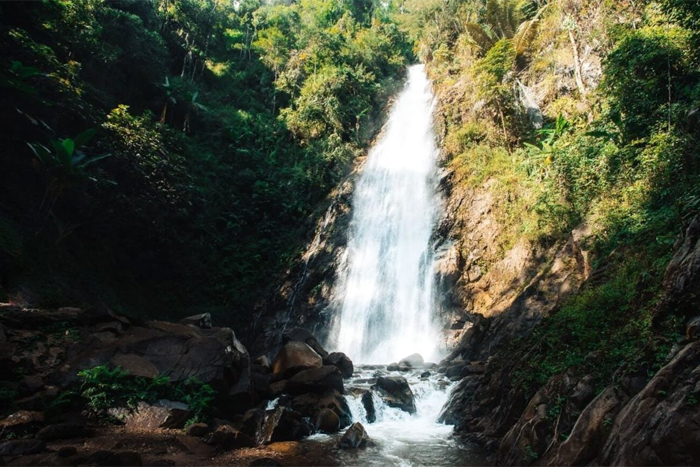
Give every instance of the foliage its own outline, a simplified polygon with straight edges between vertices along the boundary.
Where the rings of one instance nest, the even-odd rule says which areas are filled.
[[[152,379],[138,376],[131,376],[128,372],[117,366],[111,368],[106,365],[102,365],[81,371],[77,374],[82,381],[78,394],[93,412],[99,414],[110,408],[124,404],[131,409],[135,409],[140,401],[152,403],[160,399],[166,399],[185,403],[194,414],[194,419],[199,420],[203,419],[206,415],[214,398],[215,392],[213,388],[193,377],[175,384],[170,382],[168,376],[158,376]]]

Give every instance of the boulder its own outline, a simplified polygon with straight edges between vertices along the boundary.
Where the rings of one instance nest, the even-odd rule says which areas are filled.
[[[263,433],[262,439],[263,443],[283,441],[295,441],[309,435],[313,432],[313,426],[299,413],[287,407],[279,406],[274,409],[267,412],[262,431]]]
[[[387,371],[399,371],[399,364],[397,363],[392,363],[387,366]]]
[[[141,356],[133,354],[122,354],[121,353],[114,355],[110,361],[111,365],[120,367],[131,375],[149,378],[155,378],[160,375],[158,368],[147,359]]]
[[[210,313],[202,313],[190,316],[189,316],[179,321],[180,324],[189,325],[204,329],[212,329],[212,321]]]
[[[366,447],[368,443],[369,438],[362,424],[358,422],[351,425],[339,441],[338,446],[342,449],[353,449]]]
[[[353,375],[354,369],[353,363],[347,355],[341,352],[333,352],[328,355],[324,360],[324,365],[332,365],[337,367],[340,371],[344,379],[345,378],[349,378]]]
[[[409,364],[406,362],[402,362],[398,364],[398,371],[402,372],[406,372],[411,370],[413,367]]]
[[[293,395],[299,395],[311,392],[319,394],[334,390],[343,393],[344,389],[343,379],[341,374],[337,367],[330,365],[319,367],[299,372],[287,381],[284,390],[286,392]]]
[[[188,420],[192,418],[193,414],[185,403],[166,400],[160,400],[152,404],[148,404],[144,402],[139,402],[134,410],[123,408],[113,408],[108,410],[109,414],[125,423],[127,429],[132,429],[139,430],[144,429],[167,428],[183,428]]]
[[[445,372],[445,376],[449,378],[456,377],[460,377],[462,373],[463,365],[454,365],[449,367],[448,367]]]
[[[82,456],[78,459],[72,459],[72,465],[85,465],[110,467],[127,466],[143,466],[143,461],[139,453],[129,451],[115,452],[104,450],[99,450],[93,452],[86,456]]]
[[[0,456],[5,456],[10,457],[37,454],[45,449],[46,445],[44,441],[35,439],[16,439],[0,443]]]
[[[318,414],[315,420],[315,424],[316,430],[326,433],[332,433],[337,432],[340,428],[340,419],[336,413],[332,410],[327,408],[323,408]]]
[[[62,457],[62,458],[75,456],[78,452],[77,448],[73,446],[64,446],[60,448],[59,448],[57,452],[56,453],[58,457]]]
[[[424,362],[423,358],[420,354],[416,353],[403,358],[398,362],[400,366],[402,362],[406,364],[411,368],[418,368],[423,366]]]
[[[260,408],[255,408],[247,411],[243,416],[239,426],[240,431],[241,431],[250,437],[258,444],[264,444],[264,430],[263,430],[266,414],[264,410]]]
[[[269,444],[267,448],[284,456],[298,456],[303,454],[305,450],[302,444],[296,441],[288,441],[284,442],[277,442]]]
[[[405,378],[398,376],[393,377],[379,377],[376,384],[371,387],[377,391],[379,396],[383,399],[385,403],[391,407],[398,408],[412,414],[416,412],[416,408],[413,394]]]
[[[290,341],[282,347],[275,358],[272,363],[272,373],[286,379],[301,371],[315,368],[319,368],[323,366],[323,358],[305,343],[296,341]]]
[[[426,378],[430,377],[431,373],[429,371],[425,371],[421,373],[420,377],[422,378]]]
[[[254,440],[242,432],[228,425],[220,425],[215,431],[211,433],[205,438],[205,442],[208,444],[214,445],[223,450],[228,450],[249,447],[254,447],[256,444]]]
[[[323,395],[311,393],[304,394],[296,397],[290,401],[289,405],[292,409],[313,420],[316,420],[320,412],[325,409],[330,409],[339,417],[339,428],[343,428],[350,425],[352,421],[352,417],[350,409],[344,396],[337,391],[331,391]]]
[[[50,425],[43,428],[36,434],[36,438],[45,441],[50,441],[62,439],[69,439],[83,437],[87,435],[88,431],[84,425],[75,423],[62,423],[60,424]]]
[[[253,366],[254,370],[264,374],[271,372],[271,363],[269,359],[265,354],[256,358],[253,362]]]
[[[302,342],[308,345],[323,358],[327,357],[328,353],[311,333],[311,332],[303,328],[297,327],[285,331],[282,337],[283,345],[291,341]]]
[[[203,437],[209,433],[209,428],[207,424],[203,423],[196,423],[189,425],[186,429],[186,433],[188,436],[199,437]]]
[[[361,396],[361,401],[365,409],[367,421],[370,423],[374,423],[376,420],[376,410],[373,399],[371,391],[367,391]]]
[[[36,429],[36,428],[44,423],[44,416],[43,412],[33,411],[21,410],[12,414],[0,421],[0,433],[6,434],[10,433],[19,434]]]

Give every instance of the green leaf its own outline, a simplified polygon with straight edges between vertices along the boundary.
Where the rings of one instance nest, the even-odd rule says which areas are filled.
[[[96,128],[89,128],[75,137],[74,141],[75,143],[75,148],[80,148],[88,142],[95,136],[96,132]]]
[[[111,153],[103,154],[103,155],[96,156],[86,160],[80,164],[80,168],[86,167],[86,166],[101,160],[112,156],[113,155]]]
[[[75,142],[72,138],[67,138],[62,141],[62,146],[64,149],[68,157],[72,156],[73,153],[75,148]]]

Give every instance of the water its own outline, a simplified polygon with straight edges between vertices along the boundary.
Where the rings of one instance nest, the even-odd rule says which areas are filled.
[[[388,371],[384,365],[369,364],[390,363],[417,352],[428,361],[438,361],[439,334],[434,323],[434,275],[431,239],[438,207],[435,178],[437,153],[432,126],[433,98],[423,66],[409,67],[407,86],[400,94],[390,114],[385,132],[370,153],[356,187],[353,200],[353,216],[344,266],[339,273],[342,301],[341,314],[335,332],[337,340],[335,348],[346,353],[355,362],[355,374],[344,385],[354,421],[362,423],[374,444],[365,449],[339,450],[337,459],[341,465],[386,466],[449,465],[483,465],[483,460],[474,451],[459,444],[452,435],[453,427],[436,422],[454,384],[435,372],[432,364],[429,377],[420,377],[425,368],[400,373]],[[415,397],[416,413],[412,414],[387,406],[372,387],[378,376],[405,376]],[[378,418],[370,424],[360,396],[370,390]],[[338,435],[316,434],[308,441],[329,446],[337,442]]]
[[[433,319],[433,274],[430,238],[436,219],[436,198],[435,179],[437,151],[432,126],[433,98],[423,65],[409,67],[407,84],[393,107],[384,133],[370,153],[355,190],[353,201],[353,215],[348,245],[347,269],[341,273],[343,299],[339,324],[335,330],[338,350],[345,352],[354,362],[375,363],[396,361],[417,351],[426,359],[437,360],[438,335]]]
[[[452,436],[452,426],[437,423],[437,419],[455,384],[433,370],[428,378],[420,378],[425,369],[413,370],[406,372],[389,372],[374,366],[362,366],[357,368],[352,378],[346,381],[346,397],[353,416],[353,420],[362,423],[374,445],[364,449],[348,450],[339,450],[337,459],[341,465],[384,466],[396,466],[400,467],[446,465],[458,466],[486,464],[484,457],[473,447],[464,446]],[[379,375],[384,376],[402,376],[406,378],[414,394],[417,412],[412,415],[399,409],[387,406],[373,391],[373,400],[376,411],[377,419],[373,424],[367,421],[365,409],[361,401],[361,391],[369,390]],[[332,445],[337,442],[338,435],[317,434],[309,438],[309,442]]]

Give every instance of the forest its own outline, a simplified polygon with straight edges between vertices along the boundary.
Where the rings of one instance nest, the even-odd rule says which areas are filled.
[[[43,0],[0,2],[0,119],[3,147],[0,170],[0,406],[0,462],[28,454],[57,465],[203,465],[215,457],[220,465],[350,465],[372,461],[338,454],[348,443],[382,451],[400,428],[382,424],[380,408],[399,410],[407,432],[424,422],[425,394],[445,396],[428,423],[454,425],[448,437],[466,446],[456,458],[427,443],[416,449],[442,457],[412,458],[417,465],[690,465],[698,463],[700,374],[700,4],[692,0]],[[396,362],[360,362],[332,340],[333,313],[343,311],[342,270],[352,258],[349,238],[357,233],[350,193],[376,147],[391,130],[391,108],[410,89],[409,67],[418,63],[430,82],[436,168],[429,178],[438,193],[429,246],[436,284],[431,296],[443,359],[433,364],[411,356]],[[73,464],[60,463],[45,443],[63,438],[40,434],[67,413],[82,412],[77,438],[131,418],[140,405],[172,400],[189,407],[176,428],[216,450],[157,464],[156,453],[134,458],[114,447],[106,459],[67,455]],[[269,455],[283,464],[250,463],[264,446],[304,440],[313,433],[336,433],[349,426],[343,438],[319,438]],[[42,412],[41,422],[8,422],[17,409]],[[21,451],[37,438],[44,444],[35,451]],[[46,392],[52,387],[67,388],[64,395]],[[364,326],[382,326],[384,316]]]

